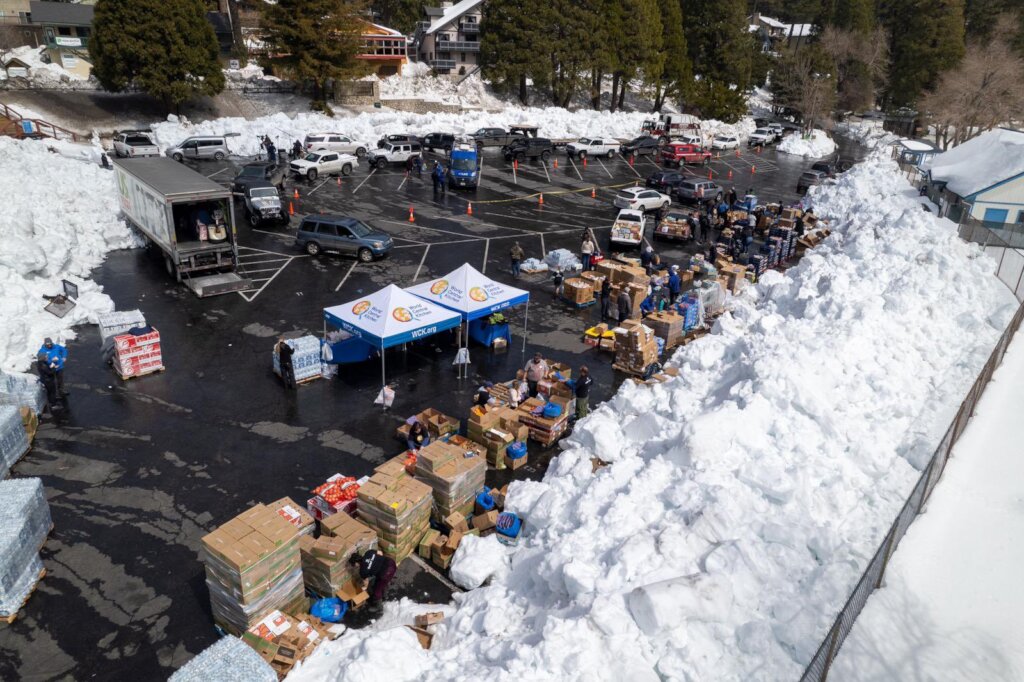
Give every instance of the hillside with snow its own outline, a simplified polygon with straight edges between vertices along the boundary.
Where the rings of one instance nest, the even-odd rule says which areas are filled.
[[[834,234],[786,273],[771,272],[740,296],[708,336],[675,352],[680,376],[654,388],[625,382],[617,394],[578,424],[542,481],[517,481],[511,485],[506,507],[523,515],[528,529],[518,548],[492,548],[490,565],[479,560],[484,543],[470,543],[474,580],[490,577],[486,586],[455,596],[455,611],[438,629],[432,650],[424,652],[407,632],[382,626],[354,632],[321,647],[289,680],[363,680],[358,660],[373,654],[376,678],[392,680],[777,680],[798,678],[888,528],[1014,308],[1015,300],[993,275],[995,263],[975,246],[958,240],[954,224],[922,210],[893,163],[880,154],[809,195],[818,215],[830,218]],[[593,473],[594,456],[611,464]]]

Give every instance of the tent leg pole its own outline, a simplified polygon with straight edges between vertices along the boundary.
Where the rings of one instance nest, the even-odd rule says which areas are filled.
[[[381,351],[381,359],[382,381],[382,407],[385,411],[387,409],[386,400],[384,397],[384,390],[386,387],[386,377],[384,348],[382,343],[380,353]]]
[[[528,319],[529,305],[529,300],[527,300],[526,305],[524,317],[524,330],[523,339],[522,352],[524,355],[526,350],[527,336]]]

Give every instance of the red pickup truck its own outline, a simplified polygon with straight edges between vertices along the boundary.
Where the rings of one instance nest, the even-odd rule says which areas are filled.
[[[683,143],[671,143],[664,146],[662,153],[662,161],[667,166],[680,166],[684,164],[708,164],[711,158],[711,153],[698,145]]]

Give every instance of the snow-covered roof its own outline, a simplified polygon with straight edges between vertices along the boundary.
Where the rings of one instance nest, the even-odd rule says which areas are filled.
[[[936,151],[936,146],[928,141],[918,140],[904,139],[899,141],[899,144],[904,148],[911,151]]]
[[[980,135],[956,147],[933,157],[930,173],[932,180],[946,183],[948,189],[962,197],[966,197],[1004,181],[1024,174],[1024,132],[1001,128]]]
[[[795,37],[803,37],[810,36],[814,31],[814,24],[794,24],[786,27],[786,34]]]
[[[787,24],[784,23],[776,19],[762,15],[759,17],[761,22],[765,24],[774,28],[778,28],[782,29],[787,28]]]
[[[399,31],[376,23],[368,22],[368,24],[381,31],[387,35],[397,37],[403,37],[403,34]]]
[[[478,7],[484,0],[463,0],[452,6],[445,9],[441,16],[433,19],[430,25],[425,34],[432,34],[450,23],[454,20]]]

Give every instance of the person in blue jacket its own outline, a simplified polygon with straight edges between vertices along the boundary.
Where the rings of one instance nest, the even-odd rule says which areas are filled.
[[[668,280],[669,300],[670,304],[674,304],[681,293],[681,278],[679,274],[679,266],[674,264],[671,268]]]
[[[640,306],[641,312],[644,317],[654,312],[658,309],[658,305],[653,294],[650,294],[642,301]]]
[[[68,354],[66,347],[59,344],[55,344],[50,337],[46,337],[37,354],[45,355],[49,366],[53,369],[55,374],[57,391],[62,396],[68,395],[64,382],[64,369]]]

